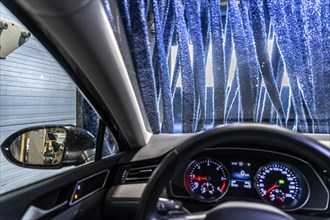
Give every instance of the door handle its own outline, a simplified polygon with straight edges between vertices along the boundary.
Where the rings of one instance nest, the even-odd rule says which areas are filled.
[[[24,214],[22,218],[22,220],[26,220],[37,219],[46,215],[68,204],[68,201],[63,201],[65,202],[61,203],[54,207],[50,209],[46,209],[46,210],[39,208],[33,205],[29,206],[29,207],[25,213]]]

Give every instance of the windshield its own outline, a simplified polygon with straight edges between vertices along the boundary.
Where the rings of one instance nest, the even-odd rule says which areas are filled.
[[[118,1],[118,10],[120,15],[114,17],[108,1],[104,0],[106,12],[116,32],[115,20],[122,20],[140,91],[141,99],[153,133],[184,133],[205,130],[224,124],[250,122],[276,124],[298,132],[311,133],[329,133],[330,77],[330,1],[302,0],[289,1],[275,0],[204,0]]]

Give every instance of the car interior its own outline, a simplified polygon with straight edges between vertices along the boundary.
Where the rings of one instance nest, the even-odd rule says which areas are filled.
[[[320,125],[295,126],[285,119],[286,112],[277,111],[272,114],[278,117],[273,124],[251,119],[228,122],[207,119],[208,111],[199,111],[199,117],[206,116],[203,120],[190,119],[189,115],[196,104],[189,103],[191,81],[194,76],[185,75],[181,80],[182,90],[174,92],[179,95],[165,99],[171,92],[170,84],[171,76],[164,74],[161,82],[155,83],[155,88],[160,117],[155,121],[151,106],[153,101],[148,85],[151,76],[147,75],[148,65],[141,57],[153,50],[147,50],[143,36],[148,34],[140,22],[154,30],[154,49],[160,53],[165,52],[158,43],[160,32],[166,33],[166,21],[156,21],[163,16],[156,14],[168,5],[176,17],[176,23],[171,36],[176,39],[171,42],[177,49],[182,76],[187,71],[185,55],[194,54],[193,68],[198,74],[198,62],[206,69],[206,61],[200,61],[198,57],[200,53],[183,46],[185,41],[190,42],[198,49],[203,48],[198,42],[203,33],[194,35],[194,24],[204,25],[197,22],[193,9],[201,13],[204,6],[209,8],[207,22],[212,30],[217,13],[223,13],[222,22],[237,23],[229,18],[229,8],[233,15],[240,10],[244,19],[244,6],[272,2],[273,10],[277,4],[305,4],[313,8],[317,4],[324,6],[320,12],[308,11],[311,17],[321,15],[330,19],[330,1],[308,1],[250,0],[201,0],[189,9],[189,4],[194,5],[192,0],[113,1],[101,0],[1,0],[2,4],[11,11],[54,57],[68,74],[97,114],[95,134],[71,124],[47,124],[40,126],[29,126],[12,134],[1,143],[3,158],[16,166],[31,170],[61,170],[71,167],[63,172],[9,191],[0,195],[0,219],[201,219],[279,219],[324,220],[330,218],[330,116],[329,100],[330,84],[330,42],[329,35],[324,37],[323,55],[311,60],[310,66],[322,58],[324,62],[322,80],[316,76],[311,81],[318,79],[322,90],[313,101],[323,104]],[[178,133],[173,122],[177,116],[172,116],[172,126],[167,125],[167,100],[173,102],[180,96],[184,100],[179,103],[182,120]],[[252,33],[253,28],[261,27],[259,23],[252,23],[251,32],[243,23],[232,30],[232,39],[235,45],[232,51],[238,50],[241,44],[250,45],[237,35],[238,30],[245,30],[246,36]],[[272,91],[277,91],[276,82],[267,84],[267,74],[260,84],[269,95],[262,99],[274,100],[273,109],[281,102],[281,96],[272,95]],[[279,47],[289,76],[290,92],[282,94],[282,98],[296,93],[290,73],[290,56],[297,58],[295,51],[287,54]],[[175,69],[176,58],[170,58],[171,68],[154,52],[150,63],[158,67],[158,73]],[[306,85],[300,82],[302,108],[310,118],[305,119],[307,125],[315,114],[310,110]],[[239,103],[245,110],[235,115],[253,114],[254,100],[246,100],[243,96]],[[102,156],[106,138],[110,134],[116,152],[106,157]],[[236,73],[244,67],[243,57],[253,57],[253,52],[236,52],[237,66]],[[219,97],[214,93],[208,93],[208,87],[204,81],[204,96],[198,96],[196,103],[207,103],[206,97]],[[38,145],[41,140],[43,155],[33,159],[32,144]],[[274,24],[271,29],[276,33],[280,18],[271,13]],[[241,89],[241,94],[253,94],[243,83],[232,94]],[[213,44],[217,44],[215,31],[205,35]],[[330,23],[328,19],[319,23],[325,26],[330,35]],[[186,22],[192,35],[181,29]],[[294,123],[303,124],[298,116],[293,116]],[[277,43],[284,46],[286,41],[279,37]],[[220,47],[212,47],[213,58]],[[255,39],[261,40],[264,35],[255,33]],[[249,46],[261,47],[257,40]],[[242,76],[235,79],[242,82],[247,79]],[[220,101],[212,104],[214,110],[219,105]],[[253,61],[245,64],[254,69]],[[306,28],[313,25],[304,20]],[[195,128],[191,130],[190,123],[196,123]],[[288,114],[299,111],[294,107]],[[308,38],[311,45],[317,40]],[[296,99],[291,106],[299,106]],[[125,10],[131,10],[130,19]],[[230,95],[232,88],[226,89]],[[144,78],[136,75],[141,72]],[[265,62],[256,58],[256,62]]]

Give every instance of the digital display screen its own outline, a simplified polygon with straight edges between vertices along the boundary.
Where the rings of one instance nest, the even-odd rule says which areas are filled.
[[[239,161],[232,161],[231,164],[231,187],[236,188],[245,188],[249,189],[252,188],[251,183],[251,163],[247,162]]]

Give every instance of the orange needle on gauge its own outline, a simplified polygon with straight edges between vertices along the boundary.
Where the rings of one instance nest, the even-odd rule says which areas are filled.
[[[265,194],[266,195],[270,192],[277,187],[277,184],[275,184],[267,190]]]
[[[224,181],[222,186],[220,190],[222,191],[220,192],[224,192],[224,190],[226,186],[226,182]]]
[[[192,180],[196,180],[199,181],[203,180],[207,180],[207,177],[203,177],[200,176],[192,178]]]

